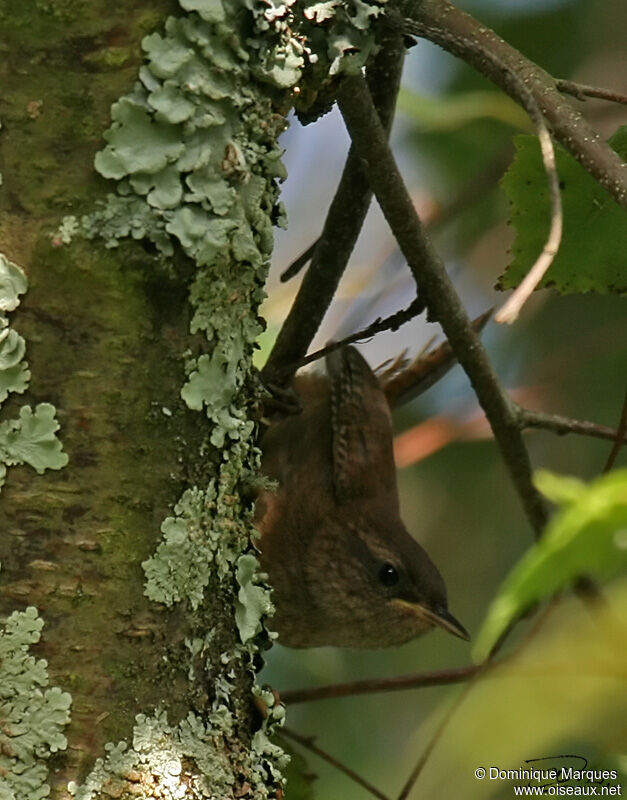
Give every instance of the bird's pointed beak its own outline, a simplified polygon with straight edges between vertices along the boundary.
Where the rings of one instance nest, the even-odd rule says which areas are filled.
[[[456,636],[470,642],[470,635],[460,622],[444,607],[438,607],[430,608],[422,606],[426,618],[430,620],[433,624],[446,630]]]
[[[470,641],[470,635],[459,621],[443,606],[428,606],[421,603],[413,602],[396,597],[395,602],[409,609],[415,614],[428,623],[434,626],[439,627],[466,641]]]

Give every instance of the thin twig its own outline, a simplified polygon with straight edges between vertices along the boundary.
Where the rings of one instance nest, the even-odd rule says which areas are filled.
[[[609,472],[613,467],[621,447],[625,444],[627,431],[627,390],[626,392],[618,427],[615,436],[614,443],[602,472],[605,473]]]
[[[499,382],[480,340],[457,295],[441,259],[425,235],[419,218],[393,158],[367,88],[360,75],[344,78],[338,97],[338,102],[354,146],[361,157],[369,181],[385,217],[416,280],[420,296],[426,300],[430,320],[440,323],[460,364],[467,373],[493,431],[497,444],[534,531],[538,537],[546,524],[547,514],[544,501],[532,482],[530,460],[523,441],[515,408]]]
[[[323,686],[280,692],[281,701],[287,705],[291,705],[299,703],[385,692],[402,691],[410,689],[449,685],[462,682],[473,676],[480,667],[471,665],[465,667],[423,672],[386,678],[371,679],[333,684]]]
[[[424,311],[424,304],[416,297],[407,308],[399,311],[385,318],[378,318],[367,327],[341,340],[333,342],[326,346],[308,355],[299,362],[298,367],[305,366],[325,356],[329,353],[353,343],[370,338],[379,333],[387,331],[394,331]]]
[[[393,408],[403,405],[423,393],[441,379],[457,362],[449,342],[445,341],[437,347],[421,353],[409,363],[400,370],[378,376],[389,404]],[[492,314],[492,308],[472,320],[474,331],[481,332]]]
[[[559,435],[576,434],[613,441],[621,442],[620,432],[615,429],[588,421],[570,418],[560,415],[536,411],[518,406],[517,410],[522,428],[546,429]],[[623,431],[622,442],[627,441],[626,433]]]
[[[494,667],[501,664],[505,661],[511,661],[536,636],[554,609],[558,597],[553,597],[540,613],[530,629],[513,652],[505,658],[496,663],[491,660],[499,648],[494,647],[489,659],[477,668],[471,680],[467,683],[449,708],[440,722],[398,797],[397,800],[405,800],[416,783],[434,749],[437,745],[450,721],[468,695],[483,672],[491,672]],[[527,665],[523,673],[532,675],[534,671],[534,665]],[[543,665],[537,674],[546,676],[546,669]],[[572,665],[567,664],[566,674]],[[502,644],[504,636],[498,641]],[[514,626],[510,626],[509,631]]]
[[[420,775],[431,754],[440,740],[448,724],[461,705],[468,695],[475,682],[470,680],[463,688],[451,704],[441,720],[417,763],[398,796],[398,800],[405,800],[414,786]]]
[[[319,236],[315,241],[292,262],[283,272],[280,276],[280,282],[286,282],[297,275],[301,270],[311,259],[320,240]]]
[[[375,797],[379,798],[379,800],[390,800],[389,798],[351,769],[334,757],[316,745],[313,737],[304,736],[284,726],[281,730],[281,735],[296,742],[327,762],[340,771]]]
[[[532,93],[555,137],[621,206],[627,206],[627,171],[621,158],[598,134],[579,111],[560,93],[553,77],[506,42],[492,30],[446,0],[398,0],[400,18],[396,22],[402,30],[424,37],[465,61],[519,102],[521,81]],[[512,75],[517,76],[517,82],[512,83]]]
[[[555,154],[553,143],[538,101],[521,76],[516,68],[506,62],[490,49],[486,48],[481,50],[482,62],[492,64],[493,69],[499,72],[501,79],[506,81],[509,92],[525,110],[533,123],[540,146],[543,164],[547,178],[549,190],[551,215],[549,234],[540,254],[521,283],[495,316],[495,321],[501,323],[514,323],[522,307],[531,295],[549,268],[558,251],[563,231],[563,214]],[[413,33],[424,33],[420,25],[413,29],[412,21],[405,20],[406,27]],[[477,47],[476,42],[465,43],[468,48]]]
[[[305,355],[329,307],[353,250],[371,201],[372,194],[358,157],[351,147],[339,185],[328,212],[321,236],[315,246],[310,267],[305,275],[290,311],[284,322],[262,373],[264,382],[287,385],[301,360]],[[367,69],[367,79],[372,91],[378,114],[377,118],[389,132],[396,102],[405,49],[402,37],[397,31],[387,31],[382,38],[381,49]]]
[[[556,79],[555,84],[559,91],[573,96],[579,100],[584,101],[589,97],[596,98],[625,105],[627,105],[627,95],[611,90],[562,79]]]
[[[522,307],[527,301],[539,284],[557,255],[561,241],[563,229],[563,214],[560,189],[555,157],[555,153],[550,135],[533,97],[529,92],[529,99],[533,99],[533,104],[527,110],[535,106],[539,115],[531,115],[535,125],[549,188],[551,215],[551,220],[549,234],[542,251],[524,278],[513,293],[495,315],[495,322],[512,324],[517,318]]]

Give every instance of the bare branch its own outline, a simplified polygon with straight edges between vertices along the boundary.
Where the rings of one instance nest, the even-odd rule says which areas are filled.
[[[297,275],[311,260],[321,237],[319,237],[288,266],[281,275],[280,278],[281,282],[286,282]]]
[[[625,105],[627,105],[627,95],[611,90],[562,79],[558,79],[554,82],[558,90],[563,93],[569,94],[579,100],[584,101],[588,98],[596,98]]]
[[[464,681],[473,676],[479,668],[476,664],[465,667],[433,671],[428,671],[389,678],[372,679],[334,684],[297,690],[280,692],[281,701],[287,705],[299,703],[344,697],[429,687],[456,684]]]
[[[314,737],[305,736],[298,733],[287,727],[281,728],[281,735],[296,742],[327,762],[365,789],[372,795],[380,800],[389,800],[389,798],[372,785],[366,781],[359,775],[336,758],[320,748],[315,743]]]
[[[264,380],[276,384],[289,383],[298,365],[304,357],[328,309],[347,264],[364,221],[372,195],[358,157],[351,147],[339,185],[329,210],[322,233],[314,248],[311,265],[306,274],[290,311],[283,325],[262,373]],[[389,131],[396,102],[405,48],[402,38],[397,32],[388,32],[382,42],[382,48],[367,71],[368,79],[382,124]]]
[[[503,40],[494,32],[445,0],[423,0],[419,3],[401,0],[398,5],[405,19],[397,21],[403,30],[426,38],[467,62],[519,102],[521,83],[531,92],[556,138],[621,206],[627,206],[627,171],[620,157],[594,130],[583,116],[560,94],[554,78]]]
[[[532,483],[529,457],[523,441],[515,408],[497,379],[486,353],[458,297],[439,256],[425,235],[422,226],[390,150],[367,88],[361,76],[352,76],[344,80],[338,96],[338,101],[354,146],[361,157],[371,186],[417,283],[421,297],[426,301],[430,319],[440,323],[458,360],[468,375],[482,407],[491,425],[496,441],[533,529],[538,536],[546,524],[547,514],[544,501]]]
[[[587,421],[570,418],[559,415],[532,410],[518,406],[517,410],[522,428],[535,428],[549,430],[559,435],[576,434],[613,441],[620,438],[618,431],[606,426]],[[623,442],[627,441],[623,432]]]
[[[483,48],[473,39],[467,46],[473,49],[480,48],[483,63],[489,63],[505,82],[509,92],[527,112],[534,126],[540,145],[542,158],[548,182],[551,212],[551,220],[549,232],[546,242],[540,254],[523,281],[495,316],[495,321],[501,323],[514,323],[522,307],[531,295],[549,268],[558,251],[563,231],[563,214],[554,147],[538,101],[519,72],[489,48]],[[405,20],[405,25],[414,32],[412,22]]]
[[[415,298],[407,308],[399,311],[385,318],[378,318],[367,327],[341,340],[333,342],[302,359],[298,366],[299,368],[313,362],[342,347],[362,340],[371,338],[376,334],[387,331],[394,331],[424,311],[424,304],[419,298]]]
[[[606,463],[603,469],[603,473],[609,472],[613,467],[621,447],[625,444],[627,431],[627,391],[626,391],[621,414],[617,431],[615,433],[615,438],[614,443],[609,455]]]
[[[400,406],[420,395],[442,378],[457,362],[449,342],[445,341],[437,347],[427,352],[421,353],[411,362],[405,365],[399,370],[394,369],[379,376],[383,388],[391,408]],[[472,321],[473,329],[480,333],[491,316],[493,309],[489,309]]]
[[[406,800],[420,775],[431,754],[440,740],[448,724],[461,705],[468,695],[475,681],[471,681],[466,684],[446,711],[425,749],[398,796],[398,800]]]

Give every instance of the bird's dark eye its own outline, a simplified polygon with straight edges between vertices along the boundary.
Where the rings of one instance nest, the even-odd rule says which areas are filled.
[[[391,587],[395,585],[399,582],[399,574],[396,568],[391,563],[384,563],[380,569],[378,575],[380,583],[387,587]]]

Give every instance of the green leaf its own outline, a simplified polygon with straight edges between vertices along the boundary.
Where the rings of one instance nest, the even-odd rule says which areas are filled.
[[[584,573],[602,578],[612,576],[627,567],[627,468],[603,476],[589,485],[543,472],[538,474],[536,481],[540,490],[547,489],[550,496],[565,504],[551,520],[542,538],[517,564],[506,579],[490,609],[477,639],[473,654],[478,661],[483,660],[509,624],[521,613],[535,603],[554,594]]]
[[[556,154],[564,216],[564,225],[562,241],[558,254],[541,282],[539,287],[554,287],[562,294],[594,291],[600,293],[623,293],[627,291],[627,214],[568,152],[556,146]],[[501,182],[511,202],[511,221],[517,231],[513,248],[513,261],[498,281],[497,289],[515,288],[524,277],[544,246],[550,225],[549,197],[546,174],[542,162],[536,137],[520,135],[515,138],[517,153],[514,161]],[[619,129],[609,142],[624,160],[627,156],[627,126]]]
[[[627,581],[619,579],[604,591],[604,604],[594,610],[575,597],[561,598],[551,618],[535,629],[534,636],[475,683],[439,741],[420,779],[421,798],[460,798],[466,800],[503,800],[526,795],[513,787],[534,788],[549,782],[522,778],[506,780],[476,780],[476,766],[545,770],[556,768],[559,778],[562,767],[595,769],[605,754],[624,750],[627,712],[627,638],[620,630],[627,616]],[[406,750],[416,758],[423,749],[424,728],[435,729],[442,716],[442,707],[436,707],[430,719],[421,721],[421,727],[406,744]],[[543,796],[566,796],[567,784],[560,780],[551,794],[545,789]],[[614,796],[619,796],[618,778],[606,782],[615,785]],[[580,788],[571,791],[570,797],[582,795]],[[591,786],[584,781],[577,781],[576,786]],[[564,794],[557,794],[558,784]]]
[[[534,482],[539,491],[552,502],[559,505],[565,505],[576,501],[586,489],[586,483],[575,477],[558,475],[544,470],[540,470],[534,476]]]

